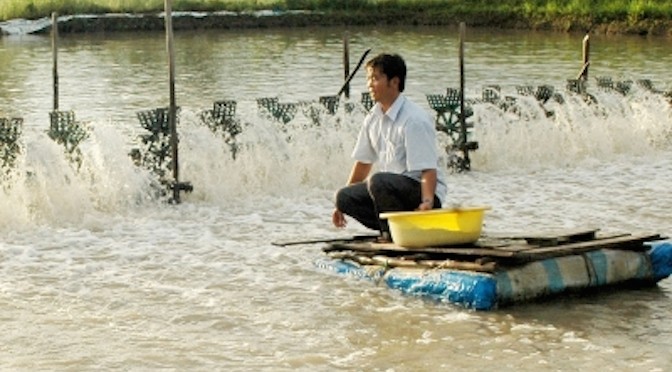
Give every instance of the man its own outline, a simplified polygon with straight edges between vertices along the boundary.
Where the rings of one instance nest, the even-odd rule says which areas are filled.
[[[380,213],[397,211],[428,210],[441,207],[447,189],[442,174],[439,170],[434,122],[428,112],[401,94],[405,89],[406,64],[400,55],[381,54],[366,62],[367,86],[372,99],[376,103],[365,118],[352,154],[355,161],[346,186],[337,192],[332,220],[336,227],[346,227],[345,215],[351,216],[368,228],[380,231],[382,240],[389,240],[389,228],[386,220],[378,218]],[[379,171],[370,176],[375,163]]]

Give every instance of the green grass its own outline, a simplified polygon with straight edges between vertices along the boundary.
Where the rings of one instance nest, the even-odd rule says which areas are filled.
[[[0,20],[4,20],[20,18],[33,19],[48,16],[53,12],[64,15],[73,14],[134,13],[158,12],[164,9],[164,0],[1,0],[0,5]],[[208,11],[213,10],[228,10],[235,11],[269,9],[285,5],[286,1],[278,0],[173,0],[173,10],[180,10]]]
[[[473,16],[486,15],[490,17],[521,17],[538,20],[551,20],[555,17],[587,17],[600,22],[619,21],[635,21],[643,19],[672,19],[672,0],[472,0],[173,0],[173,9],[177,11],[212,11],[223,10],[236,11],[270,9],[313,10],[340,12],[385,12],[398,13],[423,10],[423,12]],[[34,19],[48,16],[53,12],[60,14],[94,14],[123,12],[136,13],[158,12],[164,9],[164,0],[0,0],[0,20],[20,18]]]
[[[668,19],[672,18],[672,1],[668,0],[601,0],[595,1],[579,0],[555,1],[527,0],[522,2],[522,9],[529,15],[550,17],[557,16],[590,16],[599,19],[642,19],[647,18]]]

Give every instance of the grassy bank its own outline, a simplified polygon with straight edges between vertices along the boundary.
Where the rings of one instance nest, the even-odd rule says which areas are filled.
[[[144,13],[161,11],[164,7],[164,0],[1,0],[0,5],[0,20],[4,20],[20,18],[33,19],[48,16],[54,11],[64,15],[81,14],[126,13]],[[269,9],[275,7],[286,6],[287,1],[277,0],[173,0],[173,10],[213,11],[218,10],[226,10],[235,11]]]
[[[462,20],[474,25],[531,28],[550,28],[568,31],[581,28],[612,27],[639,33],[648,33],[653,30],[665,33],[672,20],[672,0],[477,0],[466,1],[462,0],[173,0],[173,10],[178,11],[249,11],[269,9],[284,10],[304,10],[321,11],[338,20],[350,20],[354,23],[388,23],[434,24]],[[3,0],[0,4],[0,20],[21,18],[34,19],[48,16],[55,11],[62,15],[75,14],[132,13],[155,13],[163,10],[164,0]]]

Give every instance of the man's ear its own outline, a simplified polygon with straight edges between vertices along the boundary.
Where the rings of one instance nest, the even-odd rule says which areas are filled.
[[[397,91],[399,88],[399,84],[400,80],[399,77],[392,77],[394,78],[390,79],[390,84],[397,88]]]

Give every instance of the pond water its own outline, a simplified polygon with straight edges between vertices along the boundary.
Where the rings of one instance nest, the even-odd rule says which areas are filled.
[[[670,366],[672,278],[652,288],[599,292],[481,312],[403,295],[377,284],[321,272],[312,263],[322,256],[320,245],[274,246],[270,242],[355,235],[369,232],[352,221],[345,231],[331,227],[332,194],[346,179],[352,163],[349,155],[364,113],[358,106],[366,82],[361,70],[351,83],[351,99],[341,101],[336,115],[321,114],[319,127],[301,110],[285,125],[266,118],[257,107],[256,98],[276,97],[282,102],[298,103],[336,94],[343,81],[343,37],[348,34],[351,69],[364,50],[396,52],[405,57],[409,70],[406,95],[430,109],[425,96],[459,87],[458,28],[314,28],[175,32],[176,97],[180,110],[180,177],[195,187],[177,206],[155,199],[154,174],[135,166],[128,153],[140,145],[137,112],[168,105],[168,60],[163,32],[61,35],[58,57],[60,110],[72,110],[88,129],[88,137],[80,144],[81,164],[77,168],[64,154],[63,148],[46,135],[53,103],[51,39],[47,36],[15,35],[0,37],[0,116],[24,118],[21,151],[0,192],[0,306],[3,316],[0,364],[11,370],[59,369],[188,370],[371,370],[410,371],[443,369],[486,370],[666,370]],[[480,148],[472,154],[472,172],[448,173],[447,204],[490,205],[485,224],[486,233],[524,232],[595,226],[606,232],[653,232],[670,235],[672,129],[669,99],[635,84],[627,95],[599,89],[595,76],[610,76],[616,81],[650,79],[659,90],[670,90],[671,40],[658,38],[592,36],[589,91],[599,104],[591,104],[565,90],[566,80],[576,78],[581,68],[583,35],[468,28],[465,46],[466,97],[480,99],[484,86],[499,85],[503,96],[516,97],[513,110],[486,103],[473,104],[474,137]],[[227,143],[200,122],[200,113],[221,99],[235,100],[243,131],[237,138],[240,148],[234,160]],[[542,108],[534,98],[518,95],[517,86],[551,84],[564,101],[549,100]]]

